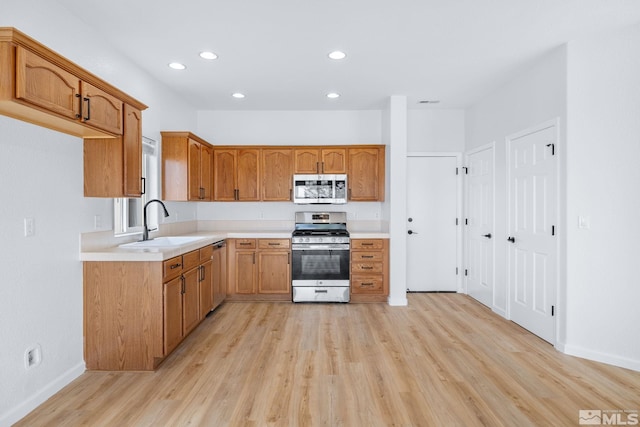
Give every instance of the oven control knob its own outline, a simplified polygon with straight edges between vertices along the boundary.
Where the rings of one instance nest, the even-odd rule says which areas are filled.
[[[310,240],[308,237],[304,239],[306,241],[304,242],[309,242]]]
[[[333,240],[331,241],[335,243],[336,242],[336,238],[334,236],[331,240]]]

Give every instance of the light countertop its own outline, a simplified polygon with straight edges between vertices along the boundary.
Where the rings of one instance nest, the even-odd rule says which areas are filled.
[[[259,231],[230,231],[189,233],[188,236],[201,237],[200,239],[180,245],[161,247],[150,247],[142,248],[114,246],[84,251],[80,252],[80,261],[87,261],[163,261],[182,254],[198,249],[202,247],[222,240],[234,238],[291,238],[291,231],[271,231],[267,232]],[[365,232],[350,233],[351,239],[370,238],[389,238],[389,233]]]

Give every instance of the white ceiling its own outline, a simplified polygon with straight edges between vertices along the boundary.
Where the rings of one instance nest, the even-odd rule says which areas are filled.
[[[357,110],[383,108],[389,95],[406,95],[410,108],[463,108],[473,103],[514,74],[520,72],[542,55],[568,41],[640,22],[640,0],[181,0],[58,0],[103,35],[108,41],[155,77],[184,95],[197,109],[242,110]],[[341,62],[329,60],[326,55],[337,48],[349,55]],[[209,63],[198,56],[201,50],[213,50],[220,58]],[[174,71],[166,65],[174,60],[188,65],[185,71]],[[421,106],[419,100],[441,100],[437,106]],[[243,92],[247,97],[239,101],[231,97],[232,92]],[[334,100],[326,99],[327,92],[339,92],[341,97]]]

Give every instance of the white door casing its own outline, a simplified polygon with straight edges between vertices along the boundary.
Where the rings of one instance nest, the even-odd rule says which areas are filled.
[[[410,154],[407,159],[407,253],[407,290],[412,291],[459,291],[459,281],[457,271],[459,256],[459,227],[455,224],[458,216],[460,187],[456,170],[460,158],[459,154],[449,155],[428,155]]]
[[[465,244],[466,251],[465,276],[467,294],[489,307],[493,306],[494,284],[495,223],[494,208],[494,143],[466,154],[466,163],[467,167],[464,178],[466,183]]]
[[[558,202],[557,198],[558,187],[558,122],[554,121],[507,137],[508,181],[509,236],[507,240],[509,293],[509,318],[550,343],[555,343],[555,324],[554,309],[556,302],[558,263]]]

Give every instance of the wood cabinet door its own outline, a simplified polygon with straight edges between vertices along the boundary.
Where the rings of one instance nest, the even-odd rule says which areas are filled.
[[[379,148],[354,148],[349,150],[348,156],[349,160],[348,176],[349,200],[356,201],[379,201],[384,200],[384,154]]]
[[[215,201],[231,201],[235,200],[235,193],[236,185],[235,181],[236,161],[237,154],[235,149],[214,149],[213,154],[213,197]]]
[[[125,103],[124,110],[123,154],[124,158],[124,196],[129,197],[138,197],[143,193],[142,176],[142,116],[141,111]]]
[[[188,200],[200,200],[201,198],[202,192],[200,184],[201,170],[201,144],[193,139],[188,139],[188,146]]]
[[[80,79],[72,74],[54,65],[37,55],[19,46],[16,49],[16,98],[45,109],[50,112],[75,120],[79,120],[80,106]]]
[[[290,201],[291,197],[293,162],[293,151],[290,149],[263,149],[262,154],[262,201]]]
[[[323,148],[321,154],[321,173],[330,174],[342,174],[346,173],[347,163],[347,152],[346,148],[337,148]]]
[[[211,146],[201,145],[200,152],[200,186],[202,189],[202,196],[201,200],[208,201],[212,201],[212,192],[213,178],[212,174],[213,162],[213,150]]]
[[[238,294],[256,294],[256,251],[240,251],[235,253],[235,292]]]
[[[260,201],[260,164],[259,166],[260,153],[260,149],[239,149],[237,157],[236,185],[237,191],[237,196],[236,200],[247,201]]]
[[[183,335],[185,335],[195,328],[199,322],[200,318],[199,311],[199,286],[200,268],[194,268],[183,274],[184,291],[182,297],[182,315]]]
[[[299,174],[316,174],[320,172],[320,168],[319,164],[321,160],[320,157],[320,149],[295,148],[294,153],[294,173]]]
[[[92,126],[117,135],[122,135],[123,131],[123,102],[115,97],[92,85],[85,82],[81,82],[82,99],[81,100],[81,121],[82,121]]]
[[[288,251],[272,251],[266,250],[258,253],[258,257],[259,261],[258,266],[259,275],[258,284],[258,292],[264,294],[285,294],[290,293],[291,289],[290,268],[290,255]]]
[[[163,322],[164,332],[164,355],[168,355],[179,343],[183,337],[182,318],[182,277],[177,277],[172,280],[164,284],[163,294],[164,316]]]
[[[200,269],[199,274],[199,318],[202,319],[213,309],[213,287],[214,283],[213,270],[213,264],[212,259],[203,263],[199,268]]]

